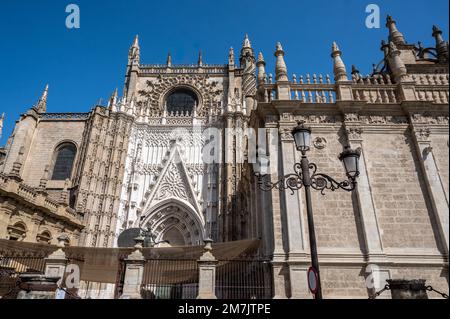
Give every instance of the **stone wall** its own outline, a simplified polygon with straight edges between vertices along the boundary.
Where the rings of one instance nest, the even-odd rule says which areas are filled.
[[[325,191],[325,195],[321,195],[320,191],[312,190],[313,208],[318,247],[320,253],[320,248],[325,248],[343,249],[360,250],[361,243],[358,234],[358,213],[353,204],[352,194],[341,190],[335,192]],[[346,180],[344,168],[337,156],[343,151],[343,146],[340,142],[340,135],[337,133],[333,134],[327,133],[316,133],[315,129],[312,139],[321,138],[326,140],[323,150],[313,146],[309,154],[308,154],[310,161],[316,164],[318,168],[318,173],[323,173],[329,175],[338,181],[342,181]],[[307,219],[303,222],[307,225]],[[303,209],[306,211],[306,205]]]
[[[85,121],[40,121],[36,127],[29,153],[24,163],[22,179],[23,178],[24,182],[34,187],[39,186],[39,182],[43,175],[44,171],[46,165],[50,165],[50,180],[55,158],[55,148],[63,142],[72,142],[76,144],[78,153],[79,155],[79,150],[85,125]],[[77,158],[73,166],[76,167],[77,163]],[[59,182],[59,187],[62,188]]]
[[[436,250],[437,246],[432,222],[424,193],[423,177],[421,175],[420,168],[412,140],[407,130],[402,134],[367,134],[364,138],[364,146],[368,163],[369,176],[383,244],[385,249],[396,248],[405,251],[410,248]]]

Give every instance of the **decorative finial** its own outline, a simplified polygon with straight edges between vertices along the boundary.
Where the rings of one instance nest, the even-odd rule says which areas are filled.
[[[136,35],[133,42],[132,47],[138,48],[139,46],[139,37],[140,36]]]
[[[109,100],[108,104],[108,108],[112,111],[114,110],[117,104],[118,94],[118,89],[116,88],[112,94]]]
[[[386,26],[389,30],[389,41],[393,41],[397,45],[402,45],[406,44],[405,38],[404,37],[402,33],[397,29],[396,22],[392,17],[393,16],[388,15],[387,17],[387,21]]]
[[[198,66],[203,66],[203,63],[202,52],[200,49],[199,53],[198,62]]]
[[[266,62],[265,64],[264,58],[262,52],[259,52],[258,57],[258,59],[256,65],[258,68],[258,84],[260,84],[260,85],[265,83],[266,72],[265,68]]]
[[[139,37],[137,34],[134,39],[133,43],[129,50],[129,63],[138,64],[139,64],[140,56]]]
[[[336,42],[333,42],[332,47],[332,52],[336,52],[339,51],[339,48]]]
[[[277,42],[276,46],[276,50],[279,51],[283,51],[283,50],[282,46],[280,42]]]
[[[258,58],[257,62],[260,63],[265,63],[264,58],[262,52],[259,52],[258,57]]]
[[[172,65],[172,59],[171,54],[169,51],[167,58],[166,65],[169,67],[173,66]]]
[[[48,95],[49,85],[47,84],[35,108],[40,113],[45,113],[46,111],[47,105],[47,101]]]
[[[436,49],[438,54],[438,58],[440,63],[447,63],[449,59],[448,44],[448,43],[444,41],[442,36],[442,32],[439,27],[438,28],[435,24],[433,27],[433,33],[432,35],[435,39],[436,45]]]
[[[277,82],[278,81],[289,81],[287,74],[287,68],[284,59],[285,52],[283,50],[282,46],[280,42],[277,42],[276,47],[275,55],[276,59],[276,67],[275,72]]]
[[[249,39],[248,35],[246,32],[245,37],[243,43],[243,48],[251,48],[251,43]]]
[[[235,62],[234,50],[233,47],[230,47],[229,54],[229,64],[230,66],[234,66]]]
[[[331,56],[333,59],[334,64],[334,68],[333,68],[335,80],[336,82],[343,81],[348,81],[347,73],[345,65],[341,57],[342,56],[342,52],[340,51],[338,46],[336,42],[333,42],[332,47],[332,52]]]
[[[352,65],[352,71],[351,74],[353,75],[361,73],[360,72],[355,65]]]

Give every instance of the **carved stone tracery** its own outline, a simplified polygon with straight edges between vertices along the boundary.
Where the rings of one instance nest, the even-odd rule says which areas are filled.
[[[148,88],[138,91],[138,96],[142,99],[138,99],[137,106],[145,111],[149,110],[152,114],[162,116],[164,109],[164,99],[166,95],[176,87],[182,87],[189,88],[195,91],[199,99],[199,104],[196,111],[198,116],[206,116],[208,108],[220,102],[223,90],[219,85],[219,81],[209,81],[209,75],[192,74],[188,75],[184,74],[185,75],[176,75],[158,76],[157,81],[146,81],[147,87]]]

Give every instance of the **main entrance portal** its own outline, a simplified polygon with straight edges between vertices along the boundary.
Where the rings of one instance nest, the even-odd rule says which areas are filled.
[[[141,224],[141,227],[150,230],[155,237],[155,241],[161,246],[189,246],[200,245],[203,243],[204,227],[204,223],[198,214],[188,204],[176,199],[172,199],[164,202],[151,209],[149,214],[145,215]]]

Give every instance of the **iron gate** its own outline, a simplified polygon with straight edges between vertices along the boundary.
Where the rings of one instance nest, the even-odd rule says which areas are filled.
[[[251,259],[247,260],[221,260],[217,266],[216,271],[216,295],[218,299],[271,299],[273,295],[272,280],[272,269],[270,261],[266,260]]]
[[[199,273],[197,260],[191,259],[147,259],[145,263],[142,285],[142,297],[145,299],[195,299],[198,294],[198,281]]]

